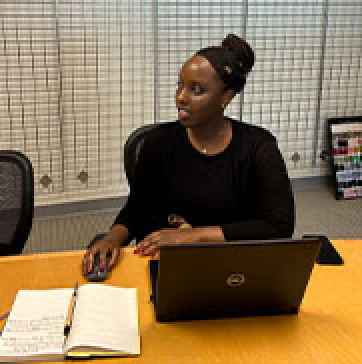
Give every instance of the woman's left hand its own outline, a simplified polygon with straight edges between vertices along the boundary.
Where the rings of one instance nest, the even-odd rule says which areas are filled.
[[[142,241],[138,243],[136,250],[134,252],[144,256],[156,256],[160,245],[165,244],[176,244],[192,242],[196,242],[199,240],[197,228],[166,228],[154,232],[145,237]]]

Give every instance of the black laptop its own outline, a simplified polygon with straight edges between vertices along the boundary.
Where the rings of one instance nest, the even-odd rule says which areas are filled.
[[[296,240],[286,239],[258,241],[241,241],[237,242],[169,245],[162,245],[160,249],[159,260],[150,260],[150,269],[152,293],[151,298],[154,304],[156,320],[161,322],[169,321],[262,315],[287,314],[297,314],[322,242],[318,239],[309,239]]]

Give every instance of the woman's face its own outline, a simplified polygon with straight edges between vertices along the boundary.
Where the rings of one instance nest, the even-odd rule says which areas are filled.
[[[183,66],[180,71],[178,87],[176,93],[176,105],[178,109],[178,117],[181,123],[186,127],[200,125],[213,120],[215,121],[223,115],[223,109],[226,103],[230,101],[227,96],[228,91],[225,91],[223,83],[209,62],[203,56],[197,55],[187,61]]]

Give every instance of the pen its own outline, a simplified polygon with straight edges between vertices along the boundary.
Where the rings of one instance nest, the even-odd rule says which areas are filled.
[[[8,317],[10,313],[10,311],[7,312],[0,316],[0,322]],[[0,330],[0,338],[2,334],[2,330]]]
[[[67,337],[70,331],[72,321],[74,310],[76,303],[77,296],[78,290],[78,282],[76,282],[69,306],[66,318],[66,320],[64,328],[64,335]]]
[[[10,311],[7,312],[0,316],[0,322],[8,317],[10,313]]]

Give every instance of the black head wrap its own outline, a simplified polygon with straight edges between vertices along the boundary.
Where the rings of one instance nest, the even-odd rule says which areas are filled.
[[[215,46],[204,48],[198,51],[195,55],[200,55],[206,58],[215,70],[225,85],[226,89],[232,89],[239,93],[243,88],[245,84],[247,75],[253,66],[254,62],[254,54],[249,44],[242,39],[234,35],[228,35],[223,41],[221,46]]]

